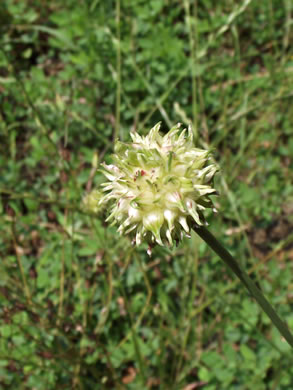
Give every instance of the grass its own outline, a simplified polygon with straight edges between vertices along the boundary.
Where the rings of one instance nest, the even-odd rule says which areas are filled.
[[[161,119],[165,129],[177,122],[194,122],[200,147],[211,147],[222,171],[216,185],[221,195],[215,201],[220,212],[215,216],[207,215],[211,231],[241,263],[292,330],[292,206],[293,202],[292,169],[292,47],[292,8],[289,1],[233,2],[156,0],[148,2],[93,1],[41,2],[7,0],[0,6],[1,32],[0,73],[0,167],[0,254],[0,388],[9,389],[197,389],[214,390],[221,389],[290,390],[292,386],[292,351],[258,307],[196,234],[174,249],[156,248],[149,260],[145,246],[135,250],[128,239],[120,236],[104,222],[107,210],[98,217],[84,211],[81,200],[85,194],[104,180],[95,167],[103,160],[110,162],[115,137],[129,140],[129,131],[134,129],[144,134]]]

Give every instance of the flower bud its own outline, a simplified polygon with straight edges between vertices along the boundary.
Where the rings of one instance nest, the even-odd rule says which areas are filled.
[[[97,214],[102,211],[103,207],[103,204],[99,204],[99,202],[103,196],[103,193],[100,191],[95,189],[88,193],[83,197],[82,205],[84,210],[91,213]]]

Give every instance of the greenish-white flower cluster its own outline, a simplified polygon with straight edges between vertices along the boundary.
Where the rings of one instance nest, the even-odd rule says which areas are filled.
[[[170,245],[189,235],[191,227],[195,225],[202,225],[204,221],[202,212],[206,208],[214,208],[209,196],[217,191],[211,185],[217,166],[210,161],[209,151],[193,147],[193,137],[191,128],[182,131],[179,124],[174,127],[165,135],[159,134],[160,124],[156,124],[150,131],[147,136],[141,136],[136,133],[131,133],[133,143],[124,143],[117,141],[115,145],[115,152],[112,165],[103,164],[103,173],[109,181],[103,184],[104,190],[108,193],[99,201],[100,206],[106,202],[112,202],[111,212],[107,220],[119,225],[118,232],[130,235],[137,246],[144,240],[151,244]]]

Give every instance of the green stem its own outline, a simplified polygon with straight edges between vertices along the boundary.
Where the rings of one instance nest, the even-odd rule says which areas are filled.
[[[189,36],[189,42],[191,55],[192,67],[191,65],[192,88],[192,103],[193,125],[193,129],[195,138],[197,138],[197,83],[195,71],[197,64],[197,52],[196,54],[197,46],[198,34],[197,27],[196,22],[197,24],[197,2],[195,0],[193,20],[193,24],[191,21],[190,0],[185,0],[184,3],[185,10]],[[195,26],[193,29],[193,25]]]
[[[121,94],[121,38],[120,21],[121,13],[120,0],[116,0],[116,21],[117,41],[116,60],[117,74],[117,78],[116,99],[116,112],[115,125],[113,141],[115,141],[119,136],[120,120],[120,116]]]
[[[276,312],[252,280],[248,275],[231,255],[217,240],[205,227],[202,226],[194,228],[194,229],[197,234],[204,240],[213,251],[219,255],[219,256],[226,264],[236,275],[247,289],[253,296],[264,311],[268,316],[284,338],[293,349],[293,337],[289,330],[287,326],[280,318]]]

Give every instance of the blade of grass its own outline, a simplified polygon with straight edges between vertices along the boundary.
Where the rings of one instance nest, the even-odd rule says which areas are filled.
[[[197,19],[197,0],[194,4],[194,8],[193,23],[192,22],[190,8],[190,0],[184,0],[184,6],[186,18],[186,23],[188,27],[189,43],[190,47],[191,59],[192,64],[191,65],[192,89],[192,102],[193,124],[193,130],[195,139],[197,139],[198,132],[197,129],[197,83],[195,71],[196,69],[196,53],[198,37],[198,32],[196,23]]]
[[[16,256],[18,264],[19,269],[21,274],[23,285],[23,289],[28,303],[31,308],[32,304],[32,301],[31,294],[27,280],[21,260],[17,244],[17,241],[15,227],[15,221],[13,221],[11,226],[11,230],[13,242],[14,249]]]
[[[139,368],[139,373],[143,384],[146,384],[146,368],[142,353],[140,348],[139,341],[139,337],[134,326],[134,317],[130,307],[129,301],[124,287],[123,283],[119,283],[120,290],[122,294],[124,301],[128,319],[129,323],[130,330],[132,335],[132,339],[134,347],[135,355],[137,359]]]
[[[116,99],[116,108],[115,127],[113,139],[114,142],[119,135],[120,121],[120,116],[121,94],[121,44],[120,17],[120,0],[116,0],[116,31],[117,35],[116,44],[117,45],[116,50],[116,56],[117,78]]]

